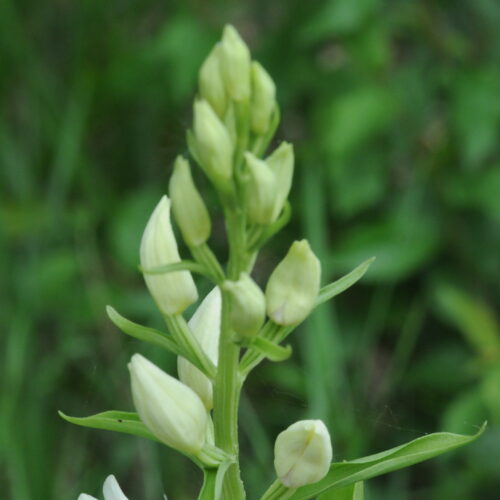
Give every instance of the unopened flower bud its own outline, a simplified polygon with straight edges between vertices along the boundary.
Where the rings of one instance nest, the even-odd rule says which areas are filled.
[[[264,294],[260,288],[250,276],[246,273],[241,273],[239,277],[238,281],[225,281],[222,288],[230,294],[231,302],[231,325],[234,332],[241,337],[251,338],[258,333],[265,320],[266,306]]]
[[[203,350],[211,361],[216,365],[218,361],[218,351],[221,323],[221,295],[219,287],[215,287],[205,298],[195,312],[187,324]],[[207,409],[210,410],[213,406],[213,388],[211,380],[197,368],[183,357],[178,357],[178,373],[180,381],[195,391],[198,395]]]
[[[169,192],[172,205],[173,213],[182,233],[185,242],[190,246],[198,246],[206,242],[210,235],[211,229],[211,221],[206,206],[193,181],[190,168],[188,161],[181,156],[178,156],[174,165],[174,171],[171,177],[169,187]]]
[[[290,143],[283,142],[271,155],[266,158],[266,162],[273,172],[276,178],[276,185],[275,200],[272,218],[273,221],[277,219],[281,212],[288,197],[292,183],[294,167],[294,156],[293,147]]]
[[[228,93],[232,99],[238,101],[250,98],[250,67],[251,61],[250,52],[247,46],[233,26],[227,25],[224,29],[220,47],[221,47],[220,58],[222,74],[223,80]]]
[[[194,108],[194,134],[196,141],[197,154],[203,166],[207,171],[208,175],[215,179],[222,179],[226,180],[232,177],[233,163],[233,145],[228,131],[225,126],[208,103],[204,99],[195,101]]]
[[[330,467],[332,458],[332,449],[330,435],[322,420],[305,420],[296,422],[278,435],[275,444],[275,453],[274,466],[279,479],[287,488],[296,488],[319,481],[326,475]]]
[[[105,500],[128,500],[121,489],[114,475],[109,475],[106,479],[103,486],[103,492]],[[79,495],[78,500],[97,500],[96,498],[87,494],[83,493]]]
[[[249,222],[259,224],[270,224],[273,220],[273,215],[275,211],[276,195],[277,188],[276,183],[276,176],[266,162],[257,158],[251,152],[246,152],[245,157],[247,170],[246,197],[246,203],[248,218]]]
[[[259,63],[254,61],[251,67],[252,94],[251,117],[251,125],[254,132],[258,134],[264,134],[268,129],[271,121],[271,117],[276,104],[276,88],[273,81],[265,69]]]
[[[205,60],[199,72],[199,87],[201,96],[208,102],[219,116],[222,117],[225,111],[227,98],[223,80],[222,79],[220,63],[220,46],[218,43],[212,50]]]
[[[140,260],[142,268],[147,271],[157,267],[181,261],[172,227],[170,219],[170,201],[167,196],[163,196],[150,217],[142,237],[140,248]],[[161,274],[144,274],[144,279],[153,298],[161,311],[166,315],[181,314],[188,306],[196,301],[198,296],[196,287],[189,271],[176,271],[171,273]]]
[[[132,394],[135,407],[142,421],[157,438],[168,446],[190,455],[197,455],[204,445],[208,422],[206,409],[197,394],[190,388],[166,373],[139,354],[134,354],[128,366],[131,377]]]
[[[313,309],[320,285],[321,266],[319,261],[312,251],[307,240],[301,240],[293,243],[284,259],[278,265],[272,273],[267,284],[266,291],[267,313],[274,322],[280,325],[294,325],[303,321]]]

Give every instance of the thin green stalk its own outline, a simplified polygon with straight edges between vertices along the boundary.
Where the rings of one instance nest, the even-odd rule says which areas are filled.
[[[269,488],[264,494],[261,498],[261,500],[285,500],[291,497],[295,493],[296,489],[288,488],[280,481],[276,480]]]

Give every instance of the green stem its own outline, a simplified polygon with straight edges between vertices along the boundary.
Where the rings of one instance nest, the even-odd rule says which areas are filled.
[[[295,493],[296,489],[288,488],[284,485],[277,479],[268,489],[261,498],[261,500],[284,500],[288,499]]]
[[[193,256],[209,276],[216,284],[220,284],[224,281],[225,277],[224,272],[219,262],[214,254],[208,245],[205,243],[195,247],[191,247],[190,250]]]
[[[221,332],[219,344],[219,358],[214,390],[214,421],[216,446],[231,455],[235,457],[235,463],[228,468],[224,479],[223,496],[224,500],[242,500],[246,498],[243,484],[241,480],[238,456],[239,452],[238,433],[238,409],[242,380],[239,374],[238,368],[240,349],[232,340],[232,333],[230,321],[230,305],[228,293],[222,290],[222,305]],[[226,210],[226,216],[227,230],[230,254],[228,268],[228,278],[233,280],[237,279],[240,273],[248,266],[247,255],[245,251],[246,242],[244,213],[238,209],[234,211]]]

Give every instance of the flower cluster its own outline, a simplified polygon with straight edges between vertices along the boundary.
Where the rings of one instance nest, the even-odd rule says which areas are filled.
[[[187,141],[192,158],[215,189],[223,209],[229,246],[229,262],[226,268],[220,264],[208,244],[212,231],[211,215],[196,185],[190,162],[180,155],[175,161],[168,194],[161,198],[147,222],[140,245],[140,264],[147,287],[165,321],[169,333],[164,333],[130,322],[111,309],[110,318],[127,334],[172,350],[178,357],[178,378],[167,373],[140,354],[133,354],[129,366],[132,396],[137,415],[128,432],[149,436],[188,456],[205,470],[216,469],[224,462],[230,466],[224,480],[231,483],[235,499],[244,497],[238,474],[237,414],[234,410],[243,381],[250,370],[263,359],[282,360],[290,351],[279,345],[290,332],[308,316],[316,305],[320,288],[321,266],[306,240],[294,242],[262,288],[251,276],[260,247],[287,223],[290,213],[288,202],[294,168],[293,146],[283,141],[271,153],[266,153],[279,121],[275,84],[263,67],[251,59],[249,49],[232,26],[225,26],[222,38],[208,55],[199,72],[199,93],[194,102],[193,130],[188,131]],[[275,448],[275,467],[280,487],[291,490],[320,480],[328,472],[332,454],[330,435],[321,420],[297,421],[277,437]],[[183,315],[199,298],[194,271],[212,280],[213,286],[187,323]],[[126,500],[114,478],[110,476],[103,487],[106,500]],[[174,220],[193,260],[181,259],[173,225]]]

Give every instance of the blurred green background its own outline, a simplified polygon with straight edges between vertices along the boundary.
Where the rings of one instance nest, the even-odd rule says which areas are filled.
[[[158,500],[164,490],[173,500],[193,499],[201,478],[193,466],[174,452],[134,437],[74,427],[57,417],[58,408],[78,417],[109,409],[132,410],[126,364],[131,354],[139,350],[173,371],[176,360],[121,335],[105,316],[104,306],[109,303],[130,318],[153,326],[162,324],[136,268],[140,236],[148,216],[166,186],[175,154],[186,152],[185,129],[190,122],[198,68],[227,21],[235,24],[276,82],[284,119],[276,137],[294,142],[297,156],[292,223],[263,251],[255,276],[263,282],[293,239],[307,236],[324,263],[325,284],[374,254],[378,258],[362,282],[322,308],[292,336],[295,356],[284,364],[264,364],[250,377],[241,409],[241,443],[250,498],[256,498],[273,476],[272,444],[277,433],[299,418],[323,418],[331,429],[336,461],[373,453],[437,430],[473,433],[485,419],[491,424],[483,437],[471,447],[409,469],[367,482],[367,500],[495,500],[500,492],[500,257],[500,65],[500,4],[495,0],[430,1],[334,0],[213,1],[95,0],[38,2],[3,0],[0,4],[0,240],[1,298],[0,486],[3,498],[15,500],[74,500],[82,490],[96,495],[107,473],[115,473],[130,499]],[[213,248],[225,252],[220,214],[214,213]]]

